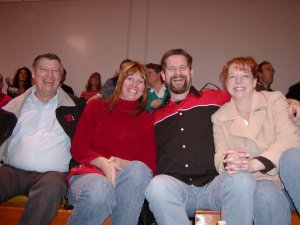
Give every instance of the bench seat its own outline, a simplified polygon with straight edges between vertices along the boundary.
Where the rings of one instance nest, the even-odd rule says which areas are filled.
[[[4,203],[0,204],[0,225],[17,225],[19,220],[20,219],[24,209],[24,207],[27,201],[28,200],[26,196],[17,196]],[[69,218],[72,212],[72,210],[68,210],[64,209],[63,205],[62,205],[58,213],[52,222],[51,225],[66,225]],[[103,224],[104,225],[109,225],[110,223],[110,218],[109,216]]]

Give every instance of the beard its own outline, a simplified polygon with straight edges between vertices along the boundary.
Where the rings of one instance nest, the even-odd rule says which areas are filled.
[[[189,82],[187,81],[187,77],[183,75],[179,75],[171,77],[169,82],[167,83],[166,84],[166,85],[170,91],[176,94],[182,94],[189,90],[191,86],[191,78]],[[183,79],[184,79],[184,81],[183,85],[180,86],[176,85],[173,84],[173,80],[178,79],[178,78]]]

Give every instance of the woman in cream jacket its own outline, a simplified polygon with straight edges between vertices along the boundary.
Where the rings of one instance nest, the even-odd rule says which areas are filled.
[[[215,162],[216,168],[219,173],[226,172],[231,176],[238,172],[250,172],[256,177],[257,181],[254,203],[254,221],[256,225],[272,224],[273,225],[282,225],[290,223],[290,200],[279,177],[279,160],[283,152],[291,148],[300,148],[300,135],[296,127],[288,118],[288,104],[284,96],[279,92],[256,92],[255,87],[257,82],[256,77],[257,65],[254,59],[250,57],[239,57],[231,60],[224,65],[221,75],[221,78],[225,87],[232,97],[231,101],[218,110],[212,117],[214,133],[214,139],[216,152],[215,157]]]

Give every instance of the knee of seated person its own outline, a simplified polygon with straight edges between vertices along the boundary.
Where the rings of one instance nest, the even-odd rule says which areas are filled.
[[[141,178],[142,179],[146,179],[150,180],[152,177],[152,173],[148,166],[143,163],[144,162],[138,161],[131,161],[124,169],[126,170],[123,172],[131,174],[132,178],[138,180]]]
[[[98,204],[100,205],[105,203],[106,202],[110,202],[112,198],[114,202],[115,198],[115,189],[111,182],[104,182],[101,180],[95,180],[91,183],[87,184],[82,188],[85,189],[81,191],[90,202],[97,205]]]
[[[292,163],[299,163],[300,161],[300,148],[293,148],[286,150],[282,155],[280,159],[280,168],[282,165],[284,166],[288,165]]]
[[[169,193],[170,188],[170,184],[171,185],[167,176],[163,175],[158,175],[154,177],[153,177],[147,187],[145,191],[145,195],[148,201],[151,199],[149,198],[156,198],[154,197],[161,198],[158,196],[165,196],[165,193]]]
[[[262,181],[258,181],[257,184],[255,191],[255,200],[257,201],[266,202],[272,202],[272,200],[277,199],[273,197],[281,194],[283,195],[283,191],[282,193],[280,189],[274,182],[267,180],[260,180]]]
[[[228,179],[227,178],[227,182],[229,185],[230,186],[237,191],[239,190],[245,192],[243,191],[250,192],[254,192],[256,185],[256,180],[254,176],[250,173],[246,172],[238,172],[240,173],[236,173]]]

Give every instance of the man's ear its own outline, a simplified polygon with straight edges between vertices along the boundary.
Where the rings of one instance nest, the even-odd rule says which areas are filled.
[[[164,71],[161,71],[161,76],[163,81],[165,82],[165,75]]]
[[[194,73],[194,69],[192,67],[191,69],[191,77],[193,77]]]

